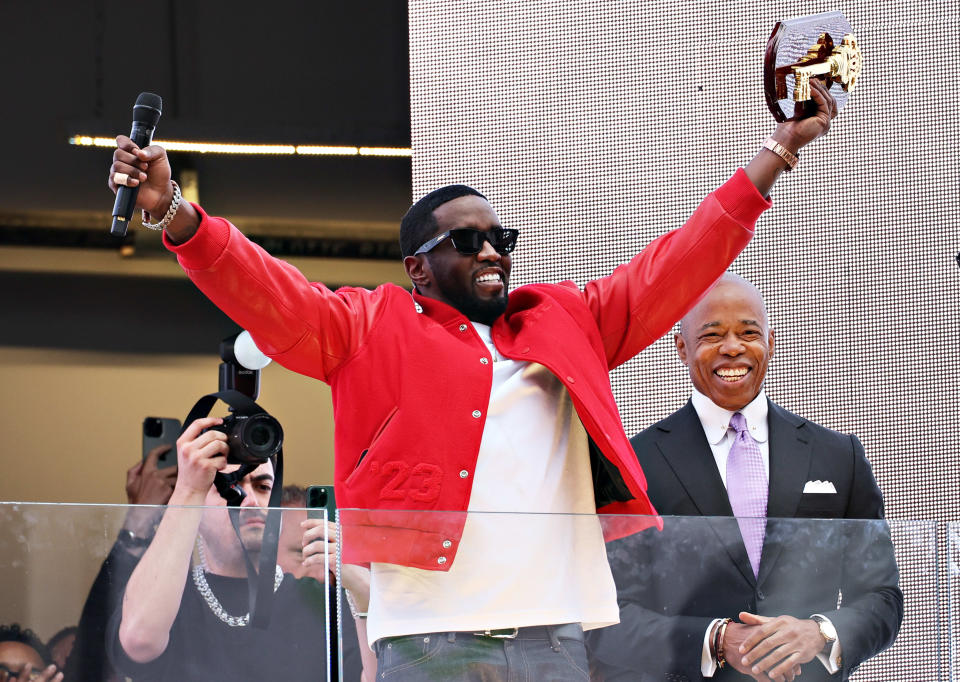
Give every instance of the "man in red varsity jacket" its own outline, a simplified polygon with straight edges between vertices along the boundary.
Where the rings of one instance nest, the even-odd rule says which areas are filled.
[[[252,334],[261,350],[288,368],[331,384],[334,406],[336,492],[344,530],[343,561],[372,564],[368,637],[378,654],[378,672],[402,680],[474,680],[526,675],[531,679],[582,679],[587,666],[582,631],[618,622],[615,588],[604,551],[604,541],[657,523],[641,471],[621,424],[607,374],[665,333],[709,289],[748,242],[776,177],[795,164],[798,150],[827,131],[836,106],[825,89],[815,86],[816,115],[780,124],[755,159],[704,200],[684,226],[657,238],[629,262],[581,289],[571,282],[527,285],[509,292],[511,260],[518,233],[503,226],[491,205],[477,190],[461,185],[442,187],[417,201],[402,220],[400,242],[413,293],[389,284],[371,290],[347,287],[332,292],[250,242],[225,219],[208,216],[201,207],[181,201],[162,147],[139,148],[120,135],[108,184],[141,187],[136,205],[164,229],[164,240],[194,283],[221,309]],[[632,520],[601,524],[595,513],[641,515]]]

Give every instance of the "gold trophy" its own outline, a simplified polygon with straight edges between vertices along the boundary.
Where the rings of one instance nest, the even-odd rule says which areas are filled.
[[[841,12],[836,11],[777,22],[767,44],[764,62],[764,87],[767,104],[777,122],[788,120],[798,113],[816,111],[811,97],[810,78],[820,79],[835,98],[839,112],[847,102],[849,93],[855,87],[862,70],[863,60],[860,49],[851,27]]]

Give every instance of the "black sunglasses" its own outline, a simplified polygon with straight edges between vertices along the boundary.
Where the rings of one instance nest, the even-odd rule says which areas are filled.
[[[428,252],[449,237],[455,249],[462,255],[476,255],[482,250],[484,241],[489,241],[494,250],[502,255],[509,254],[514,250],[519,233],[517,229],[495,227],[487,231],[483,231],[471,228],[457,228],[446,231],[428,241],[415,251],[414,255]]]

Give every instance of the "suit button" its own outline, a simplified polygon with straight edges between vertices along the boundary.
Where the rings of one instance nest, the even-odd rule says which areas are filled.
[[[757,597],[758,601],[762,601],[765,600],[765,595],[762,591],[758,590],[757,593]]]

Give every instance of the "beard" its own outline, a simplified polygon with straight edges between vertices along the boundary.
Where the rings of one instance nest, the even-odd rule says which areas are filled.
[[[470,287],[466,287],[456,274],[439,267],[434,273],[436,278],[435,283],[437,293],[443,295],[441,299],[453,307],[470,320],[490,326],[506,311],[508,303],[508,273],[504,273],[504,287],[502,295],[496,298],[482,298]]]
[[[462,294],[454,296],[449,296],[450,302],[453,306],[470,320],[490,326],[506,311],[508,303],[508,294],[504,293],[502,297],[484,300],[471,296]]]

